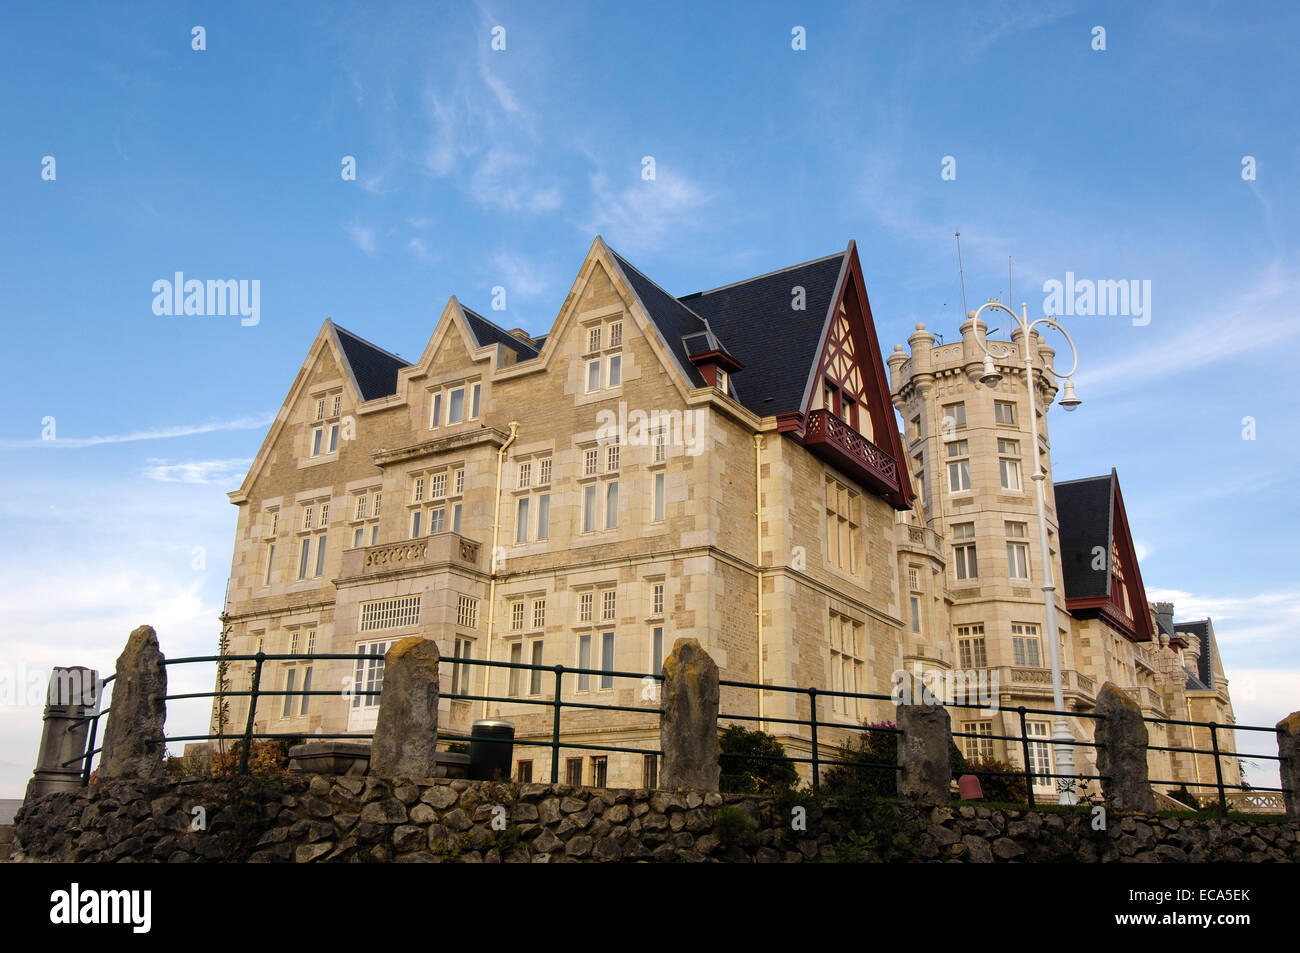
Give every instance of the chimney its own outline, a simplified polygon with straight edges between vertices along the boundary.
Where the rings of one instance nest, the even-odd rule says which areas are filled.
[[[1173,624],[1174,606],[1172,602],[1153,602],[1151,606],[1157,620],[1172,630]]]

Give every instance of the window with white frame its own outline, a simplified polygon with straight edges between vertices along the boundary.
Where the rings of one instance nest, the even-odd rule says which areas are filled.
[[[966,669],[984,668],[988,667],[988,662],[983,623],[957,626],[957,638],[959,661],[961,668]]]
[[[616,589],[607,589],[601,592],[601,621],[608,621],[616,619]]]
[[[919,567],[909,566],[907,571],[908,575],[908,582],[910,591],[917,592],[921,591]]]
[[[458,599],[457,625],[463,628],[477,628],[478,600],[470,596],[461,594]]]
[[[859,512],[859,494],[833,478],[827,477],[825,485],[825,504],[828,560],[830,565],[852,575],[858,574],[860,525]]]
[[[1027,537],[1027,523],[1008,521],[1004,523],[1007,539],[1006,545],[1008,566],[1008,573],[1010,578],[1028,580],[1030,576],[1029,565],[1029,554]]]
[[[550,455],[522,461],[518,465],[517,493],[515,519],[515,543],[520,544],[528,542],[530,538],[539,541],[549,540],[551,459]]]
[[[589,449],[584,452],[584,462],[583,477],[597,476],[598,472],[598,458],[599,454],[597,449]]]
[[[1019,440],[997,439],[998,448],[1001,485],[1003,489],[1013,490],[1017,491],[1022,489],[1021,474],[1020,449]]]
[[[373,631],[419,624],[420,615],[420,594],[409,595],[360,603],[359,631]]]
[[[946,434],[956,429],[966,428],[966,411],[964,402],[957,402],[951,404],[943,405],[942,423],[944,432]]]
[[[552,463],[552,458],[549,456],[541,458],[538,462],[538,486],[547,486],[551,483]]]
[[[666,437],[664,429],[661,427],[656,429],[652,432],[651,439],[653,450],[652,461],[656,464],[664,463],[666,460]]]
[[[430,430],[445,426],[455,426],[478,418],[480,414],[481,392],[481,381],[467,381],[445,386],[430,393],[429,401],[430,411]]]
[[[621,318],[604,324],[597,323],[586,327],[586,337],[585,392],[590,394],[605,389],[618,388],[621,384],[621,374],[623,329]]]
[[[512,601],[510,607],[511,629],[517,631],[521,631],[524,629],[525,617],[525,604],[523,600]]]
[[[954,569],[956,580],[978,579],[978,571],[976,545],[974,541],[975,529],[973,522],[954,524],[952,526],[954,541]]]
[[[594,592],[589,591],[579,592],[578,609],[578,620],[580,623],[593,621]]]
[[[661,582],[656,582],[652,584],[651,606],[651,617],[661,617],[664,613],[664,603],[665,583]]]
[[[384,672],[385,654],[391,643],[386,640],[381,641],[359,642],[356,646],[356,652],[360,657],[355,661],[352,684],[346,688],[351,692],[351,705],[352,709],[369,708],[377,708],[379,704]]]
[[[663,522],[666,518],[666,475],[662,470],[652,473],[652,498],[651,503],[652,509],[651,522]]]
[[[604,456],[606,468],[602,474],[598,468],[601,457],[600,448],[584,450],[584,482],[581,487],[581,533],[592,533],[602,529],[615,529],[618,525],[619,490],[618,469],[620,461],[619,446],[606,446]]]
[[[910,601],[911,624],[913,633],[922,633],[921,616],[921,602],[919,596],[913,595],[909,597]]]
[[[845,616],[831,612],[827,636],[830,662],[830,687],[832,692],[856,693],[863,682],[864,658],[862,643],[862,625]],[[832,694],[830,702],[832,712],[857,720],[859,716],[859,699]]]
[[[947,445],[949,488],[952,493],[969,491],[971,487],[969,452],[968,441],[963,439],[951,441]]]
[[[994,757],[993,730],[992,721],[962,722],[964,756],[969,762],[982,763],[992,761]]]
[[[1034,786],[1042,788],[1055,788],[1055,780],[1052,776],[1055,772],[1052,756],[1052,747],[1046,739],[1050,737],[1051,731],[1049,721],[1026,721],[1026,734],[1031,740],[1027,743],[1029,763],[1028,767]]]
[[[471,672],[473,667],[458,661],[453,665],[452,684],[451,690],[453,695],[469,694],[472,679]],[[457,636],[454,641],[454,659],[473,659],[473,646],[474,640],[463,636]]]
[[[378,523],[381,495],[378,487],[355,492],[351,509],[352,517],[350,525],[352,548],[377,544]]]
[[[340,431],[341,400],[342,396],[341,389],[332,392],[316,395],[313,418],[309,436],[309,455],[314,457],[335,452],[338,448]]]
[[[995,401],[994,405],[995,413],[995,420],[998,424],[1013,425],[1016,423],[1015,409],[1015,404],[1011,402],[999,401]]]
[[[1038,668],[1042,666],[1038,628],[1036,624],[1013,623],[1011,627],[1012,633],[1013,660],[1014,666],[1021,667]]]

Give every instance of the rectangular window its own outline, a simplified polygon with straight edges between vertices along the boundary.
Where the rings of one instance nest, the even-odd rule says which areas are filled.
[[[315,630],[309,630],[308,632],[306,646],[306,652],[309,656],[314,653],[315,645]]]
[[[602,788],[606,786],[607,782],[607,778],[608,758],[604,756],[594,756],[591,758],[592,766],[592,786]]]
[[[323,573],[326,548],[326,538],[325,534],[318,537],[317,546],[317,555],[314,575],[319,578]]]
[[[538,485],[543,486],[549,485],[551,481],[551,471],[552,461],[550,456],[539,461]]]
[[[658,756],[653,754],[643,755],[643,768],[642,787],[648,789],[653,789],[657,788],[658,780]]]
[[[958,580],[974,579],[978,578],[977,558],[975,543],[954,546],[954,561],[956,576]]]
[[[950,492],[959,492],[971,490],[969,459],[953,459],[948,464]],[[964,440],[951,442],[948,446],[948,457],[964,457],[967,452],[968,443]]]
[[[302,528],[305,530],[309,530],[313,528],[314,516],[314,506],[305,506],[303,513],[303,519]]]
[[[372,516],[377,519],[380,515],[382,498],[381,492],[376,491],[374,498],[374,504]]]
[[[412,513],[410,538],[414,539],[420,537],[421,519],[421,512],[417,510]]]
[[[329,502],[321,502],[320,519],[320,526],[323,528],[328,525],[329,515]]]
[[[471,390],[471,402],[469,419],[478,419],[480,412],[480,403],[481,383],[473,383]]]
[[[539,639],[533,642],[531,646],[532,653],[531,664],[539,667],[530,670],[530,694],[537,695],[542,692],[542,672],[539,668],[543,663],[543,641]]]
[[[477,600],[467,595],[459,595],[457,623],[461,628],[477,628]]]
[[[965,626],[959,626],[957,630],[960,666],[965,669],[980,668],[986,668],[988,664],[984,634],[984,627],[982,623]]]
[[[518,488],[529,488],[531,481],[531,462],[524,462],[519,465]]]
[[[620,447],[617,445],[613,445],[606,448],[606,473],[618,472],[620,464]]]
[[[610,673],[614,671],[614,632],[605,632],[602,636],[602,671],[607,674],[601,675],[601,689],[612,689],[614,685],[614,677]]]
[[[665,520],[665,474],[657,471],[654,475],[653,508],[653,521],[657,522],[661,522]]]
[[[1024,543],[1012,542],[1008,541],[1006,545],[1007,549],[1008,571],[1010,578],[1027,580],[1030,578],[1028,564],[1028,545]]]
[[[601,363],[598,359],[588,362],[586,388],[588,394],[600,390]]]
[[[516,534],[516,543],[523,543],[527,541],[529,516],[530,498],[525,496],[519,498],[517,505]]]
[[[364,520],[367,514],[368,498],[366,495],[359,495],[356,500],[356,504],[354,512],[354,520]]]
[[[963,737],[964,746],[966,759],[971,762],[980,763],[992,761],[994,757],[994,745],[991,736],[993,732],[991,720],[978,722],[962,722],[962,730],[967,735],[975,735],[979,737]]]
[[[1055,779],[1049,775],[1054,773],[1051,756],[1051,746],[1045,741],[1030,741],[1028,746],[1029,763],[1028,767],[1033,779],[1033,784],[1040,787],[1053,787]],[[1045,721],[1026,721],[1026,729],[1029,737],[1047,739],[1050,735],[1050,724]]]
[[[341,394],[337,394],[333,397],[331,417],[339,417],[341,410]]]
[[[370,631],[419,624],[420,596],[417,594],[363,603],[360,607],[360,631]]]
[[[446,473],[442,472],[433,475],[431,478],[430,493],[430,498],[435,500],[444,498],[446,494]]]
[[[462,495],[464,491],[464,468],[459,468],[454,472],[453,489],[453,495],[458,496]]]
[[[595,353],[601,349],[601,326],[596,326],[588,329],[588,342],[587,353]]]
[[[583,526],[583,533],[595,532],[596,522],[597,487],[593,484],[584,487]]]
[[[545,599],[535,599],[532,608],[533,610],[532,627],[536,629],[541,629],[545,627],[545,612],[546,604]]]
[[[662,616],[664,611],[664,595],[665,587],[664,583],[655,583],[652,588],[651,613],[652,616]]]
[[[520,694],[521,678],[522,669],[516,668],[510,668],[508,679],[508,696],[517,698]],[[510,647],[510,655],[509,659],[512,664],[521,664],[523,647],[521,642],[513,642]]]
[[[314,456],[320,455],[322,447],[323,435],[323,428],[317,428],[313,431],[312,440],[312,446],[311,455]]]
[[[438,507],[430,510],[429,519],[429,527],[428,531],[430,535],[438,534],[443,532],[445,528],[445,516],[446,512],[445,507]]]
[[[621,355],[616,354],[610,356],[608,362],[608,386],[612,388],[621,385]]]
[[[995,401],[995,418],[997,423],[1011,425],[1015,425],[1015,405],[1009,402]]]
[[[378,706],[381,692],[386,652],[389,642],[374,642],[357,644],[357,654],[361,656],[355,661],[351,708],[374,707]]]
[[[462,503],[455,503],[452,508],[453,512],[453,522],[452,531],[459,534],[461,531],[461,519]]]
[[[317,400],[316,409],[316,413],[315,420],[322,420],[325,418],[326,400],[324,397]]]
[[[652,657],[652,671],[654,675],[661,675],[664,657],[663,652],[664,647],[663,642],[663,627],[659,626],[652,628],[652,643],[651,647]]]
[[[466,694],[470,692],[471,683],[470,676],[470,671],[472,667],[461,663],[455,663],[453,669],[452,694]],[[473,659],[472,653],[473,641],[467,638],[457,637],[454,644],[454,658],[459,659]]]
[[[1021,468],[1019,456],[1019,441],[998,439],[998,453],[1003,455],[1000,459],[1000,470],[1001,484],[1004,489],[1017,490],[1022,489],[1021,476]]]
[[[602,602],[601,619],[605,621],[616,619],[616,590],[610,589],[602,591]]]
[[[524,627],[525,609],[524,601],[516,601],[511,603],[511,626],[512,630],[522,631]]]
[[[549,508],[550,498],[549,494],[540,494],[537,499],[538,504],[537,513],[537,540],[545,540],[549,539]]]
[[[517,783],[530,783],[533,779],[533,760],[521,760],[517,762],[516,779]]]
[[[584,476],[593,476],[597,475],[598,457],[598,450],[592,449],[584,452]]]
[[[606,506],[605,529],[611,529],[617,527],[618,499],[618,481],[610,481],[606,487]]]
[[[654,449],[653,460],[654,463],[661,463],[665,461],[666,457],[666,438],[663,429],[658,429],[654,431],[652,440]]]
[[[964,428],[966,425],[966,415],[964,402],[960,402],[943,406],[944,416],[942,421],[946,432],[956,428]]]
[[[275,544],[271,543],[267,545],[266,570],[264,582],[265,585],[270,585],[275,551]]]
[[[296,679],[296,668],[290,667],[286,671],[285,688],[286,693],[295,691]],[[282,717],[289,717],[292,715],[294,696],[290,694],[285,694],[283,698]]]
[[[353,544],[353,548],[358,548],[363,545],[364,529],[363,527],[357,527],[354,531]]]
[[[617,347],[621,346],[622,340],[623,325],[621,321],[611,322],[609,326],[610,333],[609,336],[609,347]]]
[[[412,495],[412,502],[418,503],[423,501],[424,497],[425,481],[423,477],[419,477],[414,480]]]
[[[379,527],[377,523],[371,526],[371,536],[370,543],[372,546],[377,544]]]
[[[313,666],[307,666],[304,671],[304,676],[301,690],[305,693],[309,693],[311,689],[313,670]],[[299,715],[307,715],[309,710],[310,695],[302,694]],[[310,654],[311,649],[307,650]]]
[[[591,669],[591,636],[587,634],[581,634],[578,640],[578,669]],[[586,672],[579,672],[578,677],[578,691],[586,691],[590,690],[590,675]]]
[[[858,515],[858,494],[833,479],[828,479],[825,488],[828,559],[831,565],[851,574],[857,574],[857,564],[859,528]]]
[[[910,603],[912,626],[913,633],[921,633],[920,600],[917,596],[910,596]]]
[[[583,759],[579,757],[577,758],[567,758],[565,766],[565,783],[574,786],[582,786],[582,777]]]
[[[301,545],[300,564],[298,578],[303,579],[307,578],[307,573],[309,564],[310,542],[310,537],[303,537]]]
[[[1032,624],[1012,624],[1013,662],[1018,667],[1041,667],[1041,657],[1037,626]]]
[[[588,622],[592,621],[594,596],[593,592],[584,592],[579,594],[579,607],[578,618],[579,622]]]
[[[440,392],[432,395],[431,411],[430,416],[430,429],[438,428],[440,421],[442,396]]]
[[[339,427],[336,423],[330,426],[329,447],[329,452],[333,452],[337,450]]]
[[[465,409],[465,392],[463,387],[452,390],[449,395],[448,412],[448,425],[455,425],[463,422]]]

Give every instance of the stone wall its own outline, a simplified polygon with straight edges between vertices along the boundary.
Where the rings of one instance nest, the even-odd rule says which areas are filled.
[[[807,830],[792,830],[800,805],[744,796],[434,779],[416,781],[292,775],[271,778],[197,779],[178,782],[116,782],[46,796],[25,806],[18,818],[18,860],[37,861],[470,862],[656,861],[661,862],[795,862],[849,860],[984,862],[1030,861],[1259,862],[1300,860],[1300,826],[1293,822],[1109,814],[1106,830],[1094,830],[1093,809],[1032,811],[973,806],[922,808],[883,802],[867,808],[803,802]]]

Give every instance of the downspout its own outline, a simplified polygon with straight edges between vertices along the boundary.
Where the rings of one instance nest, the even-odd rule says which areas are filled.
[[[763,596],[762,537],[761,504],[761,451],[764,439],[761,433],[754,433],[755,455],[755,504],[756,556],[755,560],[757,587],[756,633],[757,637],[757,680],[760,685],[764,685]],[[761,688],[758,692],[758,705],[759,731],[766,731],[766,726],[763,720],[765,712],[764,692]]]
[[[485,661],[492,662],[492,652],[495,609],[495,592],[497,576],[497,561],[503,468],[506,453],[515,440],[519,426],[517,420],[509,423],[510,435],[506,442],[499,448],[495,490],[492,542],[490,557],[490,577],[489,600],[486,637],[486,648]],[[491,667],[485,665],[484,695],[489,696],[488,686],[490,681]],[[486,718],[488,714],[488,702],[486,697],[482,703],[482,717]]]

